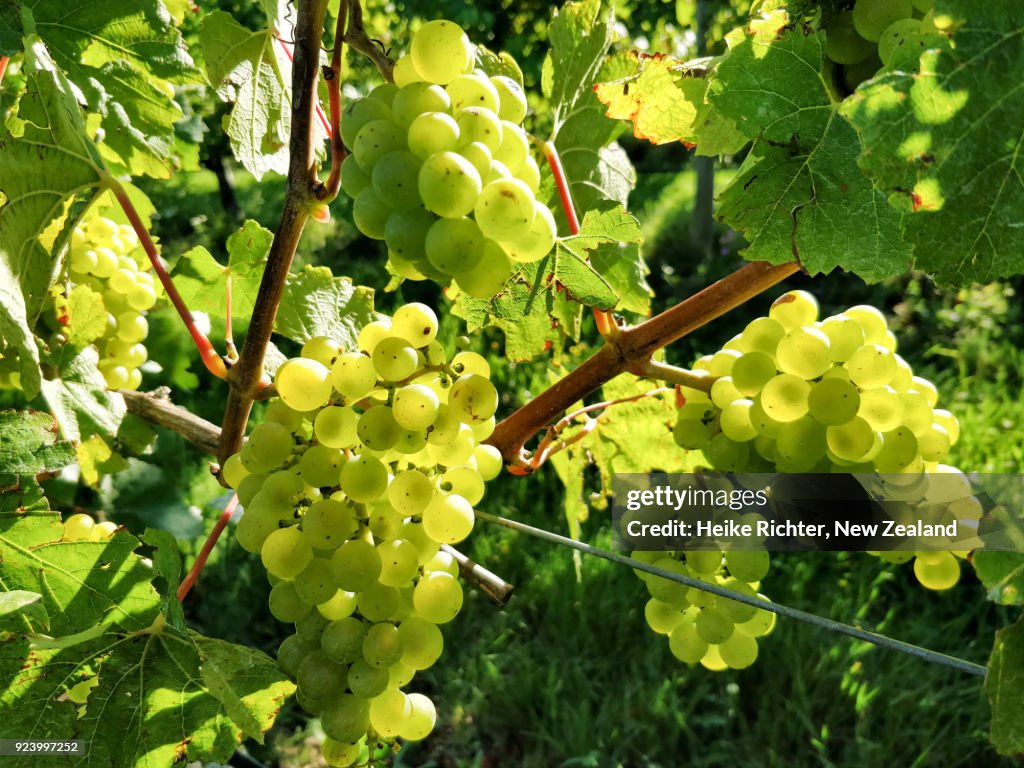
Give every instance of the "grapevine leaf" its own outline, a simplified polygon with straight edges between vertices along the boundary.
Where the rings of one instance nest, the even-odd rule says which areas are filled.
[[[506,52],[496,53],[482,45],[478,45],[476,51],[476,66],[491,77],[502,76],[508,77],[516,81],[522,87],[524,80],[522,71],[519,65],[511,55]]]
[[[74,462],[75,454],[71,443],[59,439],[53,417],[46,413],[35,411],[8,411],[0,411],[0,483],[10,485],[16,482],[18,476],[35,476],[39,474],[56,471]]]
[[[200,37],[208,78],[221,100],[234,105],[224,124],[236,159],[259,180],[268,172],[286,174],[288,166],[288,140],[291,119],[290,104],[291,63],[280,48],[271,29],[252,32],[240,24],[224,11],[214,11],[204,19]],[[282,29],[281,36],[288,39],[289,33]]]
[[[43,629],[49,629],[49,622],[42,596],[40,593],[23,590],[0,591],[0,632],[7,631],[25,631],[27,626],[31,631],[36,625]]]
[[[32,36],[26,40],[24,69],[27,79],[26,89],[20,100],[18,118],[5,127],[0,124],[0,230],[5,234],[0,243],[0,331],[6,343],[20,354],[22,386],[29,398],[38,394],[40,385],[39,352],[30,330],[46,296],[54,270],[54,258],[71,232],[66,224],[50,249],[41,242],[43,233],[66,216],[69,204],[99,186],[102,165],[86,137],[84,122],[71,85],[53,61],[44,44]]]
[[[1024,110],[1024,21],[1016,4],[1003,0],[981,3],[964,0],[943,0],[935,11],[966,20],[954,35],[954,45],[930,49],[920,56],[920,67],[900,69],[875,78],[849,98],[843,110],[861,134],[863,168],[907,210],[906,237],[915,245],[915,267],[934,273],[939,280],[956,283],[983,282],[1024,272],[1024,236],[1018,223],[1024,200],[1024,138],[1018,118]]]
[[[874,188],[857,165],[860,146],[856,132],[838,112],[825,76],[824,35],[767,23],[746,31],[717,66],[708,95],[713,106],[756,142],[738,173],[721,197],[720,215],[725,222],[743,232],[750,244],[744,253],[746,258],[779,264],[798,260],[811,274],[826,273],[839,266],[872,282],[906,270],[911,250],[901,237],[901,214],[889,205],[885,194]]]
[[[87,485],[97,487],[101,477],[125,470],[128,466],[127,460],[122,456],[114,452],[113,448],[97,433],[79,443],[76,449],[76,454],[82,478]]]
[[[99,116],[103,146],[113,152],[112,162],[120,162],[129,174],[167,178],[174,169],[173,157],[174,124],[183,114],[174,100],[170,84],[195,81],[196,72],[183,40],[166,10],[158,0],[124,0],[118,3],[116,14],[100,3],[68,3],[63,0],[21,0],[22,14],[29,17],[36,33],[47,45],[56,61],[82,98],[88,111]]]
[[[61,355],[55,362],[59,367],[60,378],[42,381],[43,394],[64,436],[70,440],[83,441],[95,433],[110,439],[116,435],[126,410],[123,398],[115,392],[108,392],[104,380],[97,367],[98,354],[94,347],[89,347],[72,356],[71,351],[63,350]]]
[[[561,239],[557,248],[571,252],[579,259],[589,258],[593,267],[618,296],[617,309],[645,314],[650,311],[650,300],[653,292],[645,279],[649,271],[640,253],[639,245],[643,241],[638,222],[619,205],[611,201],[604,201],[586,213],[577,236]],[[597,303],[583,301],[591,307]]]
[[[601,0],[582,0],[567,3],[555,12],[547,31],[550,49],[542,68],[542,89],[550,104],[556,133],[581,100],[588,96],[592,85],[596,82],[605,57],[614,38],[614,11],[612,7],[604,7]]]
[[[307,266],[300,272],[290,276],[286,285],[275,323],[276,332],[301,344],[314,336],[327,336],[349,349],[356,349],[359,329],[377,318],[373,310],[373,290],[355,285],[347,277],[335,277],[328,268]]]
[[[151,558],[154,570],[153,584],[160,596],[161,611],[169,625],[182,631],[185,627],[184,615],[181,603],[177,598],[177,591],[180,581],[182,564],[177,540],[173,534],[167,531],[149,528],[142,537],[143,543],[154,548],[154,552]]]
[[[1005,605],[1017,605],[1024,604],[1024,554],[1013,552],[986,551],[982,550],[974,553],[972,560],[978,576],[988,591],[988,598],[994,602]]]
[[[185,302],[192,309],[205,312],[215,317],[224,317],[226,310],[226,281],[230,274],[232,293],[232,315],[237,318],[249,318],[252,313],[273,235],[274,234],[250,219],[227,239],[228,265],[223,267],[205,248],[198,246],[185,253],[175,266],[175,283]]]
[[[1020,715],[1024,708],[1024,619],[1020,619],[1013,625],[997,632],[986,680],[986,689],[992,710],[990,737],[992,743],[1001,754],[1012,755],[1024,753],[1024,722]]]
[[[107,327],[107,311],[101,294],[86,285],[76,285],[67,297],[66,344],[74,348],[81,348],[87,346],[103,336]]]

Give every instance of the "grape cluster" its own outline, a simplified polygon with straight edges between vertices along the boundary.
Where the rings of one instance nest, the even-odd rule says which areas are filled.
[[[912,49],[917,52],[933,45],[939,30],[937,24],[943,22],[942,18],[937,20],[933,10],[934,0],[857,0],[852,9],[841,11],[826,21],[826,55],[830,60],[843,67],[842,77],[846,87],[852,91],[862,82],[869,79],[884,67],[891,67],[903,60],[900,49]]]
[[[351,152],[342,165],[342,188],[354,201],[353,218],[359,230],[369,237],[386,241],[392,270],[409,280],[431,279],[445,284],[453,277],[462,291],[481,299],[495,295],[513,272],[512,262],[535,262],[545,257],[555,244],[556,226],[550,210],[535,198],[541,178],[522,124],[528,107],[520,84],[506,76],[489,77],[475,68],[476,52],[462,29],[451,21],[437,20],[426,23],[412,38],[409,53],[396,61],[394,84],[381,85],[346,111],[341,122],[342,139]]]
[[[713,469],[730,472],[830,473],[880,474],[886,497],[907,501],[909,516],[941,520],[947,513],[962,521],[978,520],[981,510],[964,490],[965,479],[957,470],[942,463],[959,436],[959,423],[949,411],[937,407],[937,390],[929,381],[914,375],[910,366],[897,352],[896,340],[879,310],[863,304],[819,321],[817,301],[805,291],[791,291],[774,302],[767,317],[758,317],[719,351],[696,362],[694,370],[715,379],[709,393],[683,387],[684,401],[672,434],[680,448],[702,451]],[[923,585],[936,590],[951,587],[959,579],[959,563],[951,552],[918,553],[914,571]],[[909,560],[916,553],[880,553],[893,562]]]
[[[72,231],[70,253],[70,270],[71,292],[78,286],[86,286],[101,295],[107,314],[107,326],[104,334],[96,343],[100,356],[98,367],[110,389],[137,389],[141,383],[141,367],[149,357],[144,342],[148,334],[147,311],[152,309],[161,294],[161,286],[151,273],[152,267],[132,227],[119,224],[100,215],[92,215]]]
[[[713,671],[721,671],[728,668],[743,669],[754,663],[758,654],[757,638],[769,634],[775,626],[775,613],[725,598],[654,575],[638,571],[651,597],[645,607],[645,620],[654,632],[668,636],[670,650],[676,658],[688,664],[699,664]],[[768,573],[769,557],[767,551],[715,550],[696,550],[684,552],[635,551],[633,557],[668,571],[717,585],[751,597],[758,596],[759,581]]]
[[[97,522],[90,516],[82,513],[69,516],[63,523],[63,541],[102,541],[110,539],[119,527],[114,523],[109,521]]]
[[[486,360],[474,352],[460,351],[450,360],[436,339],[437,319],[429,306],[411,303],[361,329],[357,350],[348,351],[323,336],[309,340],[298,357],[285,362],[274,377],[278,396],[269,404],[265,421],[254,428],[241,451],[226,462],[223,471],[245,510],[237,529],[238,542],[249,551],[259,552],[271,578],[270,610],[277,619],[295,624],[296,632],[281,644],[278,664],[297,680],[299,705],[321,718],[333,765],[348,765],[372,748],[399,738],[422,740],[434,726],[435,710],[427,696],[401,691],[417,671],[433,666],[443,648],[440,626],[455,618],[464,600],[455,559],[440,546],[465,540],[474,526],[474,507],[484,495],[484,483],[502,470],[500,453],[481,442],[492,432],[498,400]]]

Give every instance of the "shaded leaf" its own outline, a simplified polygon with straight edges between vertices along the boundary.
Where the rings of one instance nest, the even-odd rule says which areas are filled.
[[[43,629],[48,629],[49,625],[48,616],[42,600],[42,595],[36,592],[22,590],[0,591],[0,631],[32,631],[37,625]]]
[[[33,477],[40,474],[59,470],[75,461],[74,448],[70,443],[59,438],[53,417],[46,413],[35,411],[8,411],[0,411],[0,480],[6,485],[13,485],[19,476]]]
[[[1020,619],[1013,625],[997,632],[985,685],[992,711],[990,737],[993,744],[1000,753],[1006,755],[1018,755],[1024,752],[1024,718],[1020,717],[1024,709],[1024,619]]]
[[[991,601],[1005,605],[1024,605],[1024,554],[1017,552],[1009,552],[980,550],[973,554],[972,561],[978,576],[988,591],[988,597]]]
[[[315,336],[325,335],[349,349],[357,348],[358,331],[376,318],[373,308],[373,290],[360,286],[355,286],[348,277],[335,277],[328,268],[307,266],[300,272],[289,277],[276,318],[275,331],[300,344]]]
[[[112,439],[117,433],[126,410],[123,398],[115,392],[107,392],[105,381],[97,368],[98,354],[94,347],[89,347],[75,354],[73,350],[63,350],[58,361],[60,379],[44,380],[42,386],[43,394],[63,434],[68,440],[82,441],[95,434]]]

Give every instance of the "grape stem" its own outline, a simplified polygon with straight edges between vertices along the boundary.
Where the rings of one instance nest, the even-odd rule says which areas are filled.
[[[552,141],[546,141],[540,146],[550,167],[569,230],[571,235],[577,235],[580,230],[580,222],[573,202],[569,183],[557,149]],[[611,312],[595,308],[593,312],[598,331],[603,338],[608,338],[618,333],[618,326]]]
[[[238,494],[233,494],[214,525],[192,567],[186,577],[180,585],[176,595],[179,602],[183,602],[189,592],[196,582],[221,534],[233,515],[238,505]]]
[[[559,381],[501,421],[487,442],[499,450],[509,465],[521,465],[524,460],[524,446],[527,441],[564,412],[571,405],[622,373],[636,369],[643,370],[653,353],[742,304],[785,279],[799,270],[799,265],[792,263],[773,265],[763,262],[751,262],[662,313],[633,327],[621,328],[618,334],[606,339],[597,352]]]
[[[226,306],[225,315],[225,339],[226,357],[232,363],[237,362],[238,357],[238,353],[233,340],[233,294],[232,273],[228,271],[225,277],[225,302]]]
[[[348,46],[371,60],[378,70],[385,81],[393,82],[394,62],[389,58],[381,44],[367,36],[363,22],[363,11],[359,0],[349,0],[348,24],[343,40]]]
[[[348,0],[341,0],[337,20],[334,45],[330,65],[323,70],[329,97],[330,123],[327,130],[331,144],[331,170],[328,178],[323,187],[316,193],[320,202],[329,203],[335,199],[340,188],[341,166],[346,154],[340,131],[341,107],[341,94],[340,89],[341,77],[342,54],[346,20],[350,14]]]
[[[701,391],[706,393],[710,393],[712,386],[718,377],[707,375],[700,375],[692,371],[651,359],[648,359],[629,368],[629,372],[637,376]]]
[[[759,597],[746,595],[718,585],[666,570],[650,564],[542,529],[477,510],[477,518],[530,536],[551,542],[680,584],[803,622],[885,648],[917,657],[929,662],[948,666],[966,673],[983,677],[988,673],[986,667],[969,661],[927,649],[883,635],[787,606]]]
[[[218,455],[221,463],[239,450],[254,400],[268,384],[263,368],[265,355],[296,249],[321,184],[316,173],[313,130],[313,117],[319,104],[317,92],[321,40],[327,0],[311,0],[297,7],[292,74],[292,121],[289,164],[284,207],[268,255],[250,322],[237,363],[229,371],[228,380],[231,385],[222,425]]]
[[[208,338],[196,325],[194,318],[174,284],[145,225],[120,181],[106,174],[102,181],[103,186],[111,190],[132,226],[138,237],[160,282],[191,336],[205,366],[214,376],[223,379],[227,377],[227,369],[224,361],[216,351]]]
[[[167,388],[161,388],[151,393],[124,390],[119,393],[124,397],[128,411],[152,423],[169,429],[182,436],[206,454],[216,455],[220,444],[221,428],[172,403]],[[445,550],[450,552],[459,564],[462,577],[486,594],[499,605],[504,605],[514,587],[499,576],[488,570],[453,548],[444,545]],[[215,473],[219,475],[219,468],[215,467]],[[347,457],[352,455],[346,451]]]

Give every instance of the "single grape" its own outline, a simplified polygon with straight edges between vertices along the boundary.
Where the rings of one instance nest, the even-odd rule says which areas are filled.
[[[338,693],[324,708],[320,717],[323,730],[327,736],[339,742],[348,743],[357,741],[365,735],[370,725],[369,701],[350,693]]]
[[[542,259],[549,254],[555,243],[557,232],[556,225],[551,211],[539,201],[535,201],[534,206],[535,214],[533,222],[527,235],[507,241],[501,243],[511,260],[516,262],[531,263]]]
[[[826,54],[830,60],[839,64],[848,65],[856,64],[869,58],[875,51],[875,46],[859,35],[855,28],[852,13],[848,11],[843,11],[828,21],[826,32],[827,36],[826,49]]]
[[[498,113],[501,119],[516,124],[521,124],[527,113],[527,100],[522,87],[517,81],[505,76],[495,76],[490,79],[499,97]]]
[[[452,273],[460,289],[475,298],[489,299],[502,290],[506,282],[512,274],[512,263],[508,256],[498,243],[488,239],[484,243],[483,253],[480,260],[475,266],[467,270],[457,270]]]
[[[774,301],[769,311],[769,317],[780,323],[787,331],[795,327],[810,326],[818,319],[818,303],[812,295],[803,290],[794,290],[786,293]]]
[[[304,617],[312,608],[312,604],[304,600],[299,594],[294,584],[289,581],[281,581],[272,588],[268,601],[271,614],[280,621],[286,623],[295,623]]]
[[[475,59],[475,50],[463,30],[455,23],[445,20],[436,20],[425,23],[413,36],[410,48],[410,57],[417,73],[424,79],[430,82],[444,85],[451,82],[460,75],[471,72]]]
[[[860,394],[855,386],[849,382],[839,378],[828,378],[816,383],[812,386],[808,399],[808,412],[816,420],[825,425],[840,425],[848,422],[857,415],[860,404]]]
[[[71,516],[64,521],[63,532],[63,539],[66,541],[89,541],[94,540],[95,530],[95,521],[88,515],[80,513]]]
[[[391,105],[392,117],[393,121],[401,128],[408,131],[412,123],[419,115],[430,112],[446,113],[450,111],[452,102],[446,89],[437,85],[423,82],[410,85],[400,89]]]
[[[388,206],[394,210],[406,211],[418,209],[421,204],[418,187],[418,179],[421,162],[415,155],[408,151],[400,150],[391,152],[380,158],[373,168],[372,175],[373,188],[379,199],[387,202]],[[385,223],[385,235],[387,230]]]
[[[387,222],[393,211],[384,198],[378,195],[370,185],[361,191],[355,199],[353,206],[353,220],[360,232],[373,239],[384,240]]]
[[[860,36],[869,41],[878,43],[884,31],[894,23],[911,16],[914,10],[912,0],[857,0],[853,7],[852,16],[853,23]]]
[[[463,540],[471,533],[475,519],[472,505],[459,494],[436,494],[428,504],[423,513],[423,524],[428,536],[441,543],[454,544]]]
[[[457,76],[445,86],[450,99],[452,112],[457,113],[463,109],[471,107],[481,107],[497,112],[499,108],[500,99],[498,91],[492,81],[484,75],[475,73]]]
[[[341,133],[344,144],[351,149],[360,130],[367,124],[376,120],[387,121],[391,119],[391,111],[388,105],[377,99],[362,99],[352,102],[344,111],[341,121]]]
[[[473,423],[488,419],[495,414],[498,406],[498,393],[493,384],[486,378],[477,374],[470,374],[459,377],[449,392],[449,406],[454,414],[465,423]]]
[[[402,306],[393,315],[393,333],[404,339],[416,348],[423,348],[430,344],[436,338],[438,330],[438,318],[431,308],[421,303],[413,303]]]
[[[328,406],[319,411],[314,420],[314,435],[321,444],[328,447],[338,449],[349,449],[355,446],[358,438],[356,428],[358,420],[358,415],[352,408],[337,406]]]
[[[357,502],[368,503],[380,497],[386,491],[388,482],[388,472],[386,467],[377,459],[371,456],[363,455],[349,460],[342,466],[340,480],[342,490],[352,499]]]
[[[446,218],[457,218],[469,214],[473,209],[482,188],[480,175],[471,163],[459,154],[445,151],[437,153],[427,158],[420,169],[418,179],[418,190],[424,206],[430,211]]]
[[[831,366],[830,345],[828,337],[818,329],[811,327],[794,327],[779,342],[776,353],[778,367],[782,372],[793,374],[807,380],[819,377]]]
[[[309,565],[313,558],[312,548],[298,527],[293,526],[279,529],[270,534],[264,542],[261,551],[262,561],[268,572],[282,579],[293,579]]]
[[[485,236],[500,241],[516,240],[528,236],[535,217],[536,202],[533,194],[526,184],[516,179],[502,179],[490,183],[483,187],[474,209],[475,220]]]
[[[429,263],[446,275],[474,268],[483,259],[485,239],[477,224],[470,218],[442,218],[435,222],[428,231],[425,242],[425,249]]]
[[[455,577],[446,572],[435,571],[424,574],[413,590],[413,604],[417,615],[435,624],[443,624],[452,620],[462,607],[463,597],[462,589]]]
[[[393,415],[397,423],[406,429],[413,430],[425,430],[435,421],[439,408],[439,401],[436,393],[427,386],[420,384],[410,384],[396,391],[392,408]]]
[[[785,422],[796,420],[808,412],[808,400],[811,388],[807,381],[796,375],[788,373],[783,373],[769,380],[762,389],[759,402],[767,415],[776,421]]]
[[[491,151],[492,155],[496,154],[501,147],[503,131],[501,120],[496,113],[488,109],[477,107],[471,107],[456,113],[455,118],[460,130],[460,142],[464,145],[476,142],[482,143]]]
[[[447,112],[426,112],[416,117],[410,126],[408,132],[408,146],[413,155],[421,160],[425,160],[434,154],[446,152],[456,152],[460,145],[461,132],[457,123]]]

